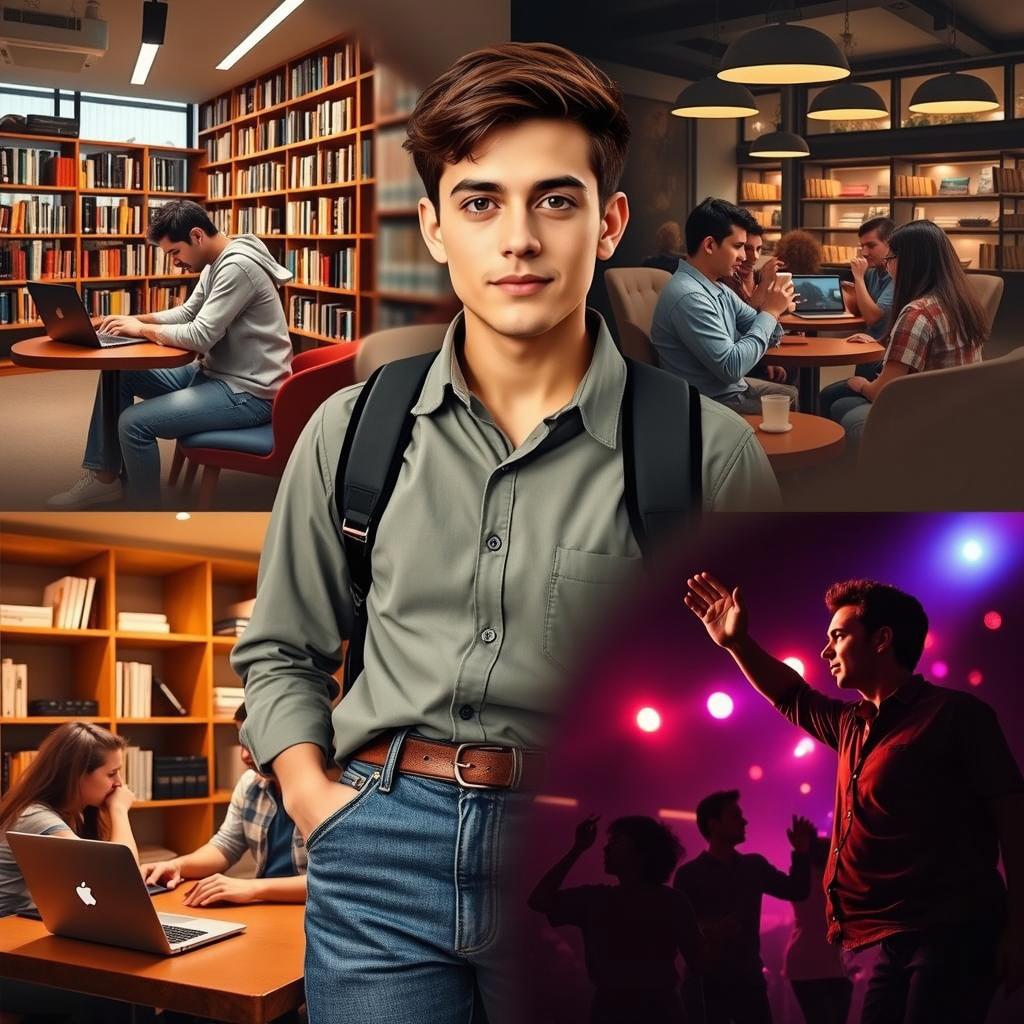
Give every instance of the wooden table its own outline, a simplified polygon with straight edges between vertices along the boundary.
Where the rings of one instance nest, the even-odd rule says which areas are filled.
[[[816,317],[810,316],[804,317],[793,314],[784,314],[778,321],[785,331],[805,331],[810,334],[816,334],[822,332],[837,332],[848,334],[860,330],[865,327],[865,322],[862,316],[850,314],[844,317]]]
[[[803,468],[835,457],[842,451],[844,444],[844,430],[839,424],[829,419],[805,413],[791,412],[789,417],[794,429],[785,433],[771,433],[758,429],[762,418],[760,414],[745,414],[743,418],[750,424],[765,451],[774,470],[782,472]]]
[[[52,986],[152,1007],[158,1007],[241,1024],[264,1024],[304,1002],[304,905],[255,904],[246,906],[225,904],[210,908],[183,908],[182,901],[190,886],[184,884],[180,889],[153,897],[158,911],[244,922],[247,932],[186,953],[166,957],[50,935],[41,922],[12,916],[0,919],[0,977]]]
[[[820,378],[820,366],[860,365],[881,360],[885,350],[883,346],[877,343],[851,342],[844,338],[827,338],[784,335],[780,345],[769,349],[764,358],[769,364],[782,366],[786,368],[794,367],[799,370],[799,387],[800,409],[805,412],[817,412],[819,408]]]
[[[26,367],[49,369],[100,370],[103,419],[103,444],[106,451],[116,451],[118,442],[117,421],[121,370],[142,370],[185,366],[196,358],[195,352],[148,342],[104,349],[81,346],[53,341],[47,335],[16,342],[9,351],[12,362]],[[94,325],[102,318],[94,318]]]

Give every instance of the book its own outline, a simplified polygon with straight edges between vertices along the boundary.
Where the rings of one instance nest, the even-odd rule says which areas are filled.
[[[157,688],[160,693],[177,714],[184,716],[188,714],[186,707],[182,704],[172,690],[161,680],[154,677],[152,682]]]
[[[53,608],[49,606],[28,606],[22,605],[0,604],[0,624],[11,625],[23,625],[47,627],[53,627]]]

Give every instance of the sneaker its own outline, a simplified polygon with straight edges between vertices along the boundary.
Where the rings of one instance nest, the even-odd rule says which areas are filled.
[[[122,496],[122,486],[119,480],[108,483],[101,482],[92,470],[86,470],[82,477],[68,490],[50,497],[46,503],[48,508],[61,509],[71,509],[119,501]]]

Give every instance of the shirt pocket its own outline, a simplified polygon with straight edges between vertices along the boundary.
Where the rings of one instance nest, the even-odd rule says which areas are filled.
[[[549,584],[544,620],[542,651],[547,659],[564,669],[571,669],[576,663],[588,634],[608,607],[638,575],[641,559],[586,551],[558,546],[555,552]]]

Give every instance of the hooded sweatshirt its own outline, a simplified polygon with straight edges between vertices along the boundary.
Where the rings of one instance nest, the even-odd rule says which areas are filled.
[[[278,286],[292,279],[292,273],[276,262],[263,242],[252,234],[234,236],[218,258],[203,269],[194,292],[184,304],[152,315],[153,322],[169,326],[162,332],[170,345],[198,352],[202,370],[209,377],[224,380],[234,392],[245,392],[270,401],[290,372],[292,348]]]

